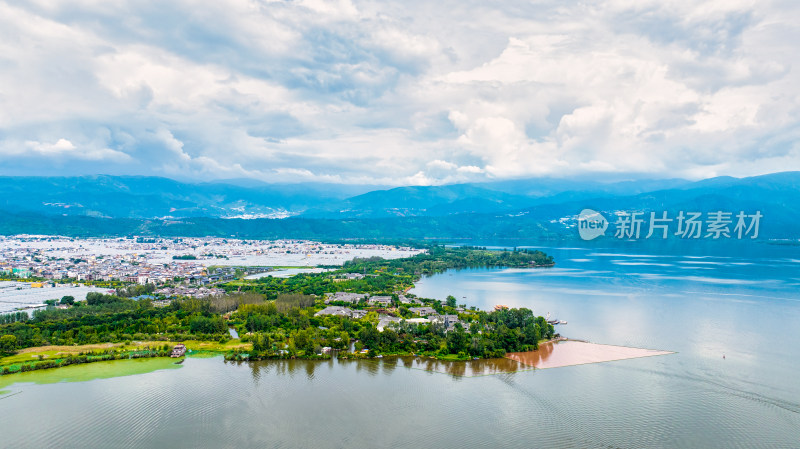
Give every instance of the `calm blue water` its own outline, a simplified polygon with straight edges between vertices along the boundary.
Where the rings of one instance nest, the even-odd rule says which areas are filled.
[[[414,291],[419,295],[444,299],[450,293],[468,304],[490,309],[495,304],[526,307],[570,322],[558,329],[566,336],[595,342],[677,351],[671,355],[580,366],[466,378],[409,369],[403,361],[385,359],[381,362],[269,362],[233,365],[218,359],[188,359],[181,368],[127,377],[48,385],[14,384],[0,398],[0,447],[354,447],[721,447],[800,447],[800,348],[800,260],[795,249],[757,245],[745,252],[697,250],[685,256],[628,248],[546,248],[558,260],[555,268],[531,270],[463,270],[423,279]]]
[[[717,255],[710,251],[699,251],[685,256],[618,248],[541,248],[556,259],[557,267],[533,270],[464,270],[424,279],[412,292],[422,296],[443,299],[449,294],[458,295],[459,301],[488,310],[496,304],[531,308],[536,313],[569,321],[556,329],[563,335],[594,342],[675,351],[679,354],[645,360],[608,363],[597,369],[626,379],[632,383],[647,382],[654,388],[672,387],[662,392],[668,396],[690,393],[690,397],[676,406],[674,413],[693,415],[707,424],[694,424],[730,443],[735,442],[716,432],[714,426],[749,426],[744,421],[753,420],[766,427],[759,433],[780,432],[781,423],[791,422],[797,426],[800,409],[800,345],[800,258],[795,248],[754,245],[737,248],[718,248]],[[637,395],[625,394],[623,403],[643,405]],[[795,428],[797,437],[788,447],[800,447],[800,426]],[[753,417],[741,412],[746,409],[756,410]],[[651,406],[660,407],[672,401],[667,400]],[[745,447],[758,441],[746,439]]]

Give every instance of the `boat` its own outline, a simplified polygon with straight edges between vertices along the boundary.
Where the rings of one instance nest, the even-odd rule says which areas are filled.
[[[550,317],[550,313],[548,311],[546,318],[545,317],[546,322],[552,325],[567,324],[567,321],[555,319],[551,319]]]
[[[171,357],[175,358],[182,357],[185,355],[187,349],[185,345],[183,344],[179,344],[175,346],[174,347],[170,356]]]

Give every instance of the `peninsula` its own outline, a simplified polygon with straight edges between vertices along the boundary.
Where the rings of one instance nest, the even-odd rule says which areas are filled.
[[[173,345],[183,342],[190,351],[222,353],[231,360],[255,360],[269,358],[353,358],[416,354],[446,360],[501,357],[507,353],[536,349],[539,342],[554,337],[553,326],[527,309],[504,309],[484,311],[459,303],[453,295],[442,301],[416,297],[408,292],[421,277],[451,269],[485,267],[535,268],[553,266],[553,258],[539,251],[527,250],[500,251],[468,247],[450,248],[433,245],[411,257],[388,259],[379,257],[357,258],[323,272],[303,273],[284,278],[267,275],[254,280],[240,275],[215,285],[223,294],[213,296],[165,298],[156,294],[141,295],[142,285],[121,286],[113,293],[89,292],[85,302],[73,301],[35,311],[32,316],[22,312],[0,315],[0,370],[3,374],[120,358],[168,356]]]

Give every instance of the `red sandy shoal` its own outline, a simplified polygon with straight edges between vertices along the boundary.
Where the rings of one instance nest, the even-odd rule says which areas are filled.
[[[505,357],[526,365],[541,369],[620,360],[670,354],[674,352],[599,344],[576,341],[564,341],[560,342],[548,342],[541,345],[537,351],[507,353]]]

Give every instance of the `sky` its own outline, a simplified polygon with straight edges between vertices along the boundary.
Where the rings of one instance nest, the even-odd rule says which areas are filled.
[[[800,1],[674,1],[670,0],[552,1],[248,1],[0,0],[0,175],[68,176],[90,174],[149,175],[197,181],[248,178],[269,182],[326,182],[356,184],[421,185],[536,177],[585,177],[606,179],[744,176],[800,169],[800,14]]]

